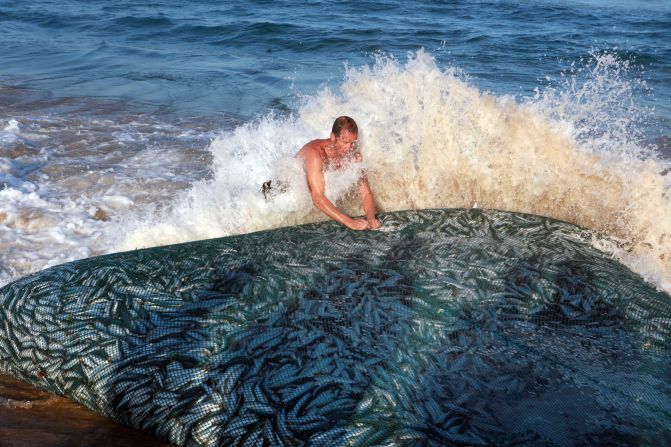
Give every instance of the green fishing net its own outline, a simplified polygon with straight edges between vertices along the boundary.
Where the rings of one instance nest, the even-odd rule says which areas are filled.
[[[0,288],[0,370],[83,404],[97,412],[181,446],[264,446],[633,445],[671,445],[671,298],[589,244],[590,232],[569,224],[536,216],[484,210],[425,210],[383,214],[381,231],[354,232],[329,222],[96,257],[50,268]]]

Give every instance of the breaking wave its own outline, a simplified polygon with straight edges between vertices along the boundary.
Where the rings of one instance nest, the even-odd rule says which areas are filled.
[[[214,138],[209,148],[213,156],[212,177],[195,183],[191,189],[180,194],[172,204],[148,217],[124,219],[119,223],[129,235],[113,249],[128,249],[243,233],[321,220],[325,217],[313,209],[295,153],[308,140],[327,137],[333,119],[342,113],[354,117],[359,123],[361,150],[380,211],[428,208],[480,207],[544,215],[593,229],[594,245],[610,253],[656,286],[671,292],[671,208],[669,164],[645,143],[640,129],[649,111],[636,105],[634,91],[639,85],[628,77],[629,64],[610,52],[593,53],[583,66],[566,74],[562,81],[538,91],[534,97],[518,99],[481,92],[457,69],[441,69],[429,53],[417,52],[404,61],[379,55],[371,66],[348,68],[344,81],[336,90],[324,88],[313,96],[303,98],[297,112],[288,116],[267,115]],[[332,174],[326,181],[333,198],[350,213],[361,213],[356,197],[350,191],[357,165],[341,175]],[[282,190],[268,201],[259,190],[262,183],[271,178],[283,184]]]

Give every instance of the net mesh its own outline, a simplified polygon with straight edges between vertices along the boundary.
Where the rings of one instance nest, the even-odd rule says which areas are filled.
[[[0,288],[0,370],[86,405],[95,411],[179,445],[198,446],[268,445],[351,446],[388,445],[671,445],[670,299],[620,264],[590,246],[588,231],[569,224],[536,216],[484,210],[422,210],[382,215],[383,231],[353,232],[329,222],[97,257],[48,269]]]

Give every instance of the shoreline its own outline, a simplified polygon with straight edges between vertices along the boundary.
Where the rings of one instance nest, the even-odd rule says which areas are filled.
[[[175,447],[171,444],[164,443],[148,434],[132,429],[93,412],[83,406],[64,398],[39,389],[25,382],[20,381],[0,372],[0,447],[17,447],[29,445],[33,447],[54,447],[75,446],[98,447]]]

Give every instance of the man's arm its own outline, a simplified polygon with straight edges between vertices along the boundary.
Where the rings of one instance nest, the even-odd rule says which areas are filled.
[[[302,157],[304,158],[306,177],[314,205],[332,219],[339,223],[352,229],[359,230],[367,229],[370,225],[367,221],[359,219],[353,219],[340,211],[324,194],[325,190],[325,181],[322,166],[323,163],[319,154],[313,151],[309,151]]]
[[[378,228],[382,225],[376,217],[376,207],[374,198],[368,182],[367,176],[364,173],[359,183],[359,189],[361,197],[363,208],[365,212],[370,229]]]

